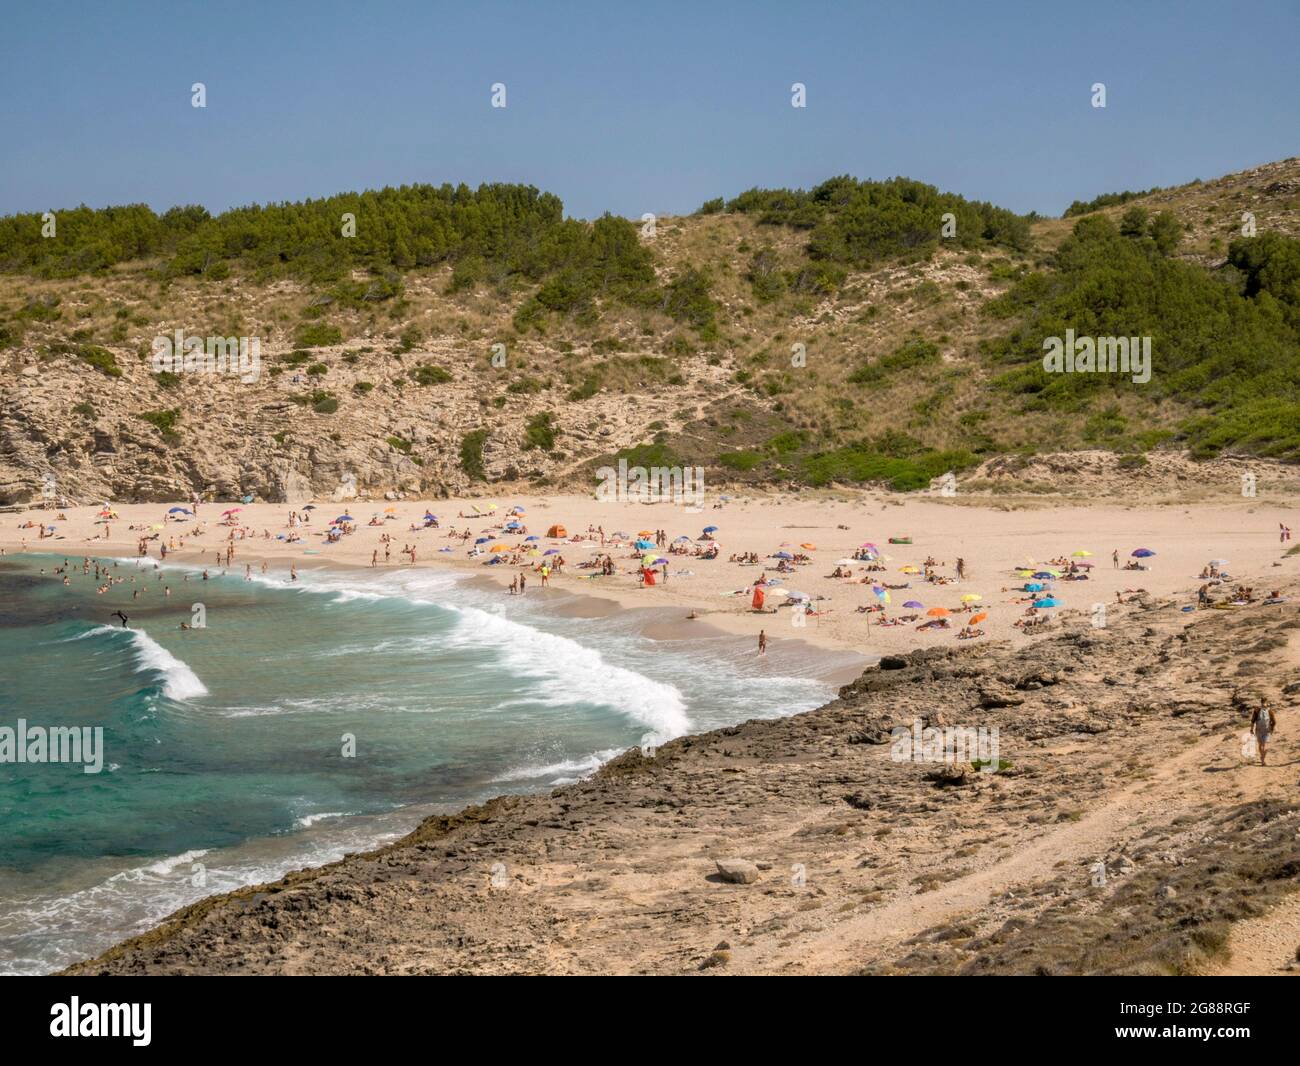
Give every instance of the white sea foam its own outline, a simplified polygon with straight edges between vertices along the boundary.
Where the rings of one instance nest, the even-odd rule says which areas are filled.
[[[186,700],[206,695],[208,689],[189,666],[166,649],[142,630],[103,625],[95,627],[71,639],[78,639],[98,635],[124,633],[128,635],[133,648],[137,671],[158,675],[161,679],[161,692],[172,700]]]
[[[595,772],[606,762],[620,754],[626,749],[613,748],[591,753],[579,758],[541,765],[525,765],[512,768],[493,777],[491,783],[503,783],[553,779],[553,784],[563,784],[578,780]]]
[[[652,730],[650,742],[661,743],[690,731],[684,696],[676,687],[607,662],[598,650],[475,607],[450,607],[459,616],[456,628],[444,639],[449,643],[493,648],[511,670],[537,681],[534,695],[539,702],[553,706],[568,706],[578,702],[612,707]]]

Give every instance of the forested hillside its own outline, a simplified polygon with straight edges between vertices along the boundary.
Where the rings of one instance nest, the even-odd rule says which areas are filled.
[[[143,205],[52,212],[0,218],[0,364],[5,368],[0,416],[0,496],[24,497],[56,466],[98,493],[168,493],[181,484],[282,492],[358,470],[363,486],[406,491],[453,491],[480,481],[586,482],[593,467],[618,454],[661,465],[704,464],[718,481],[821,484],[872,481],[910,490],[998,455],[1106,447],[1136,466],[1153,448],[1300,458],[1300,162],[1291,159],[1209,182],[1075,201],[1060,220],[1024,216],[904,178],[872,182],[836,176],[809,190],[755,189],[708,201],[691,217],[567,219],[559,198],[526,185],[408,186],[219,213],[188,205],[157,213]],[[151,341],[180,329],[190,335],[259,338],[264,366],[257,382],[152,372]],[[1150,380],[1117,374],[1044,372],[1044,339],[1072,335],[1151,338]]]

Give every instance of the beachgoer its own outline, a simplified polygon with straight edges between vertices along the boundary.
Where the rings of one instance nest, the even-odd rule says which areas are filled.
[[[1267,744],[1276,728],[1276,716],[1261,696],[1260,705],[1253,712],[1250,721],[1250,728],[1255,738],[1258,749],[1260,766],[1265,765]]]
[[[765,655],[767,648],[767,638],[764,630],[761,630],[758,638],[758,651],[759,655]]]

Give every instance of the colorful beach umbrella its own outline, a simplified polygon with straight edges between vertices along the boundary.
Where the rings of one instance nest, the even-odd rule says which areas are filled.
[[[167,514],[180,513],[190,515],[192,512],[182,507],[173,507],[168,510]]]
[[[1035,607],[1047,608],[1058,607],[1062,602],[1052,597],[1044,597],[1033,602]]]
[[[493,544],[488,550],[493,553],[505,552],[510,550],[506,544]]]
[[[915,600],[908,600],[902,605],[906,608],[913,609],[920,609],[924,607],[924,604]]]
[[[1082,549],[1078,549],[1072,553],[1072,556],[1078,558],[1084,558],[1092,556],[1095,553]]]
[[[980,612],[970,617],[969,624],[974,625],[986,620],[988,616],[987,612]]]
[[[1152,550],[1145,548],[1140,548],[1135,550],[1131,553],[1132,557],[1141,558],[1153,557],[1156,553]]]
[[[969,593],[961,596],[961,602],[968,603],[976,602],[982,599],[982,596],[978,594]]]
[[[926,611],[928,616],[935,617],[944,617],[950,614],[950,610],[940,607],[933,607]]]
[[[718,527],[714,525],[704,527],[703,533],[712,533],[718,531]]]
[[[787,560],[792,560],[793,556],[788,552],[782,551],[778,551],[771,557]]]
[[[552,548],[545,551],[543,554],[548,556],[552,554],[557,554],[560,550]]]

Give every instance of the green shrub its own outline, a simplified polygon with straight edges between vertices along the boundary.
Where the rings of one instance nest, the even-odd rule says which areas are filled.
[[[166,441],[173,443],[180,439],[175,428],[180,416],[179,410],[174,409],[139,412],[136,416],[155,427]]]
[[[486,480],[486,474],[483,461],[483,448],[489,434],[488,429],[478,429],[465,434],[462,438],[460,449],[460,464],[463,471],[473,480]]]
[[[78,357],[99,371],[111,377],[120,377],[123,373],[112,352],[102,347],[91,344],[82,344],[75,350]]]
[[[302,348],[310,348],[326,346],[337,344],[342,341],[342,333],[338,328],[324,323],[305,323],[300,325],[295,335],[295,344]]]
[[[529,420],[526,426],[523,446],[524,450],[539,449],[550,452],[554,447],[557,431],[551,412],[540,412]]]
[[[430,386],[445,383],[452,380],[452,374],[442,367],[429,364],[417,366],[409,375],[410,379],[420,386]]]

